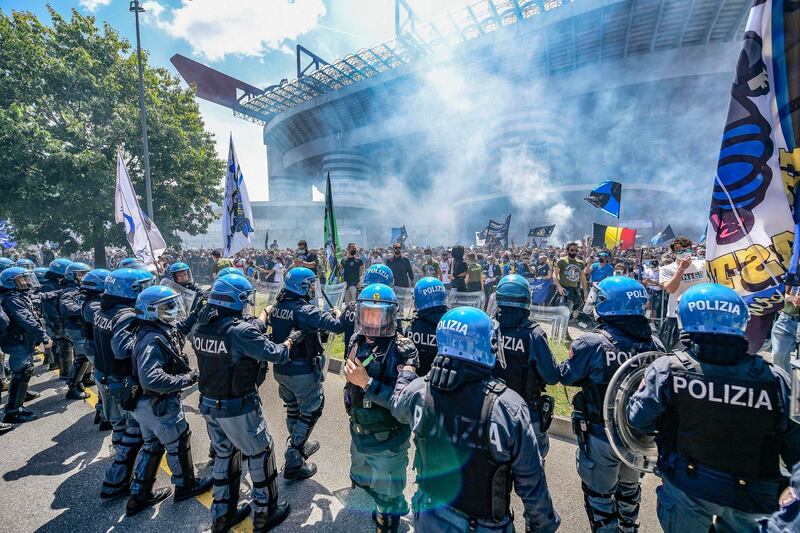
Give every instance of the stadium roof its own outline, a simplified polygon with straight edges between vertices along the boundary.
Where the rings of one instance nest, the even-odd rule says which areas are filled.
[[[293,80],[269,87],[259,94],[244,94],[233,108],[236,116],[264,124],[277,114],[320,96],[383,73],[510,26],[535,23],[535,30],[543,32],[544,42],[541,74],[548,75],[565,72],[590,64],[668,49],[729,41],[737,37],[745,25],[752,0],[479,0],[464,8],[428,23],[407,26],[405,31],[395,39],[364,49],[328,64],[319,63],[319,69]]]

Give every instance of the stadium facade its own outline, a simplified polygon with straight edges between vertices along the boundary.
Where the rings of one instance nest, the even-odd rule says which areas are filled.
[[[512,211],[512,236],[521,243],[529,226],[557,223],[563,236],[591,234],[591,222],[616,223],[582,200],[594,185],[606,178],[624,182],[622,224],[637,227],[645,238],[668,224],[695,237],[703,230],[730,87],[751,0],[481,0],[433,22],[419,23],[404,1],[398,0],[397,38],[329,63],[298,46],[298,77],[261,90],[178,56],[172,59],[185,79],[198,87],[198,95],[231,108],[236,116],[262,124],[268,162],[270,201],[255,203],[256,243],[264,242],[264,232],[286,246],[303,237],[316,246],[322,242],[322,203],[312,201],[312,186],[324,191],[325,176],[331,176],[341,239],[368,245],[387,243],[392,226],[406,225],[411,243],[469,243],[490,218],[501,220]]]

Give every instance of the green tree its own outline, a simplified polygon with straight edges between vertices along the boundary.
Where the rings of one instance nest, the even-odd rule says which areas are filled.
[[[61,243],[65,252],[94,249],[96,265],[103,265],[105,245],[126,245],[123,228],[114,224],[113,206],[117,146],[124,146],[128,171],[140,198],[144,197],[143,153],[138,108],[138,81],[135,49],[106,23],[100,30],[93,19],[73,10],[69,21],[50,8],[52,25],[44,24],[29,12],[0,13],[0,218],[10,219],[16,227],[19,241],[30,243],[50,241]],[[145,65],[144,76],[155,221],[170,246],[180,243],[175,233],[180,230],[194,235],[203,232],[215,217],[211,205],[222,198],[220,183],[225,163],[217,157],[212,135],[205,130],[192,90],[181,88],[177,78],[160,68]]]

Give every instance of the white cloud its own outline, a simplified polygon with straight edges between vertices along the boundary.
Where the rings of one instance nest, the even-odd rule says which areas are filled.
[[[110,4],[111,0],[80,0],[79,4],[86,9],[91,12],[93,12],[99,8]]]
[[[327,13],[323,0],[296,0],[292,3],[285,0],[227,0],[223,2],[216,0],[183,0],[183,4],[177,8],[166,10],[156,1],[149,2],[151,11],[150,15],[155,24],[173,37],[185,40],[191,45],[194,54],[201,56],[210,61],[219,61],[230,55],[259,56],[270,50],[292,50],[287,43],[314,29],[319,19]],[[106,0],[81,0],[95,2]]]

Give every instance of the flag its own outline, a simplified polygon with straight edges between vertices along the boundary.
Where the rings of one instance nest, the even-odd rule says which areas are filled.
[[[115,191],[115,222],[125,224],[126,237],[135,257],[142,261],[147,266],[155,266],[158,258],[165,250],[167,246],[157,227],[141,209],[124,163],[122,150],[118,148],[118,160]]]
[[[14,227],[6,220],[0,220],[0,245],[4,248],[11,248],[17,245],[11,234],[14,232]]]
[[[593,226],[593,244],[597,246],[603,246],[609,250],[619,245],[621,250],[627,250],[634,246],[636,238],[636,230],[629,228],[620,228],[594,223]]]
[[[675,235],[671,227],[671,225],[667,225],[665,229],[651,239],[651,244],[655,246],[660,246],[667,243],[675,238]]]
[[[266,249],[269,249],[269,232],[268,227],[265,234],[264,248]]]
[[[251,239],[254,232],[253,219],[249,198],[231,134],[225,182],[225,193],[222,216],[223,246],[223,257],[231,257],[241,250],[251,246]]]
[[[402,227],[396,228],[391,228],[391,242],[399,244],[403,247],[407,238],[407,232],[404,225]]]
[[[555,225],[547,225],[549,226],[544,226],[532,228],[529,230],[528,237],[547,238],[551,236],[554,230]]]
[[[604,181],[591,191],[589,196],[584,199],[589,203],[616,218],[620,218],[621,198],[622,184],[614,181]]]
[[[500,245],[504,248],[508,248],[508,235],[510,226],[511,214],[508,214],[504,222],[500,223],[490,219],[488,225],[484,231],[485,235],[485,244],[488,246],[495,246]]]
[[[800,85],[800,59],[797,41],[797,30],[800,18],[797,2],[782,0],[752,2],[740,54],[736,65],[727,118],[723,133],[708,219],[706,248],[708,274],[714,282],[736,289],[748,306],[752,317],[747,330],[751,350],[768,336],[771,316],[781,309],[785,273],[792,271],[792,242],[797,247],[792,208],[795,202],[796,186],[800,177],[800,149],[797,144],[800,127]]]
[[[483,231],[475,232],[475,245],[479,247],[481,247],[485,245],[485,243],[486,233],[484,229]]]
[[[328,172],[326,183],[324,214],[324,236],[326,259],[326,279],[328,284],[337,283],[340,256],[339,247],[339,240],[335,213],[332,195],[330,172]]]

